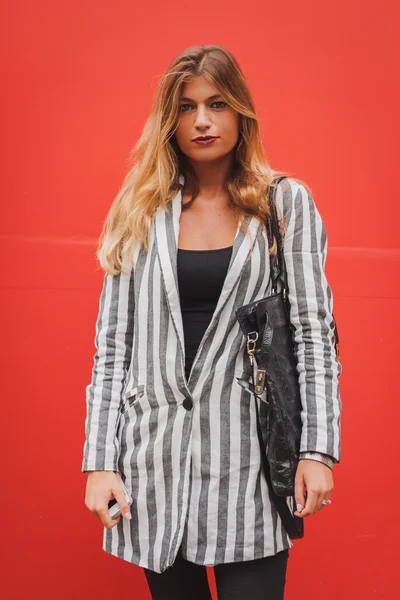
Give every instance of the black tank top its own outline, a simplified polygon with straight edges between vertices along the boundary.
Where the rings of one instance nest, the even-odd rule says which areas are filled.
[[[178,249],[177,264],[178,281],[184,333],[185,347],[185,373],[188,380],[194,358],[201,340],[210,322],[219,298],[230,262],[233,246],[211,250],[198,250]]]

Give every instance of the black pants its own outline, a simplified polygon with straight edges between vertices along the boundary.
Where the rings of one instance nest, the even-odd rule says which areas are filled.
[[[287,548],[275,555],[247,561],[218,564],[213,566],[218,596],[218,600],[283,600],[289,552]],[[153,600],[212,600],[205,566],[192,563],[183,558],[179,550],[174,564],[164,572],[160,573],[144,568],[148,584]]]

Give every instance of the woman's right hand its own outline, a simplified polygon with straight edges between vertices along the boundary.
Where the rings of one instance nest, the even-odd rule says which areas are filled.
[[[113,528],[120,520],[120,515],[115,519],[111,518],[108,513],[108,503],[114,497],[117,501],[120,507],[121,515],[128,520],[131,518],[130,508],[125,499],[124,492],[114,471],[91,471],[88,475],[86,489],[85,505],[98,517],[107,529]]]

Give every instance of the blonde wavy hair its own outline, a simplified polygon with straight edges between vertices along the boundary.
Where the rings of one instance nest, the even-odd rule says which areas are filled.
[[[268,194],[273,180],[280,175],[292,176],[290,174],[272,169],[265,155],[261,140],[259,123],[250,90],[238,62],[228,50],[218,45],[190,46],[173,59],[160,81],[151,113],[136,144],[129,155],[128,172],[105,220],[98,244],[96,254],[102,268],[109,274],[118,275],[126,263],[133,269],[133,249],[136,241],[140,241],[140,247],[147,251],[149,243],[149,234],[156,211],[161,205],[166,211],[179,189],[179,174],[190,175],[194,188],[190,203],[195,199],[199,192],[194,171],[177,144],[174,136],[180,116],[179,101],[183,85],[195,76],[204,76],[216,87],[226,103],[239,113],[239,136],[235,151],[234,165],[225,183],[233,211],[258,218],[263,224],[270,213],[268,206]],[[285,233],[284,218],[278,217],[281,233]],[[275,255],[278,250],[275,237],[270,252]]]

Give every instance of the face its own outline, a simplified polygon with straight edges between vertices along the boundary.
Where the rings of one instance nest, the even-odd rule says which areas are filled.
[[[209,161],[218,159],[229,154],[234,148],[239,138],[239,114],[225,102],[217,89],[202,76],[193,78],[190,82],[185,83],[182,89],[179,108],[180,112],[178,126],[175,134],[177,143],[181,151],[190,159],[197,161]],[[200,144],[193,140],[199,136],[213,136],[217,139],[207,144]]]

